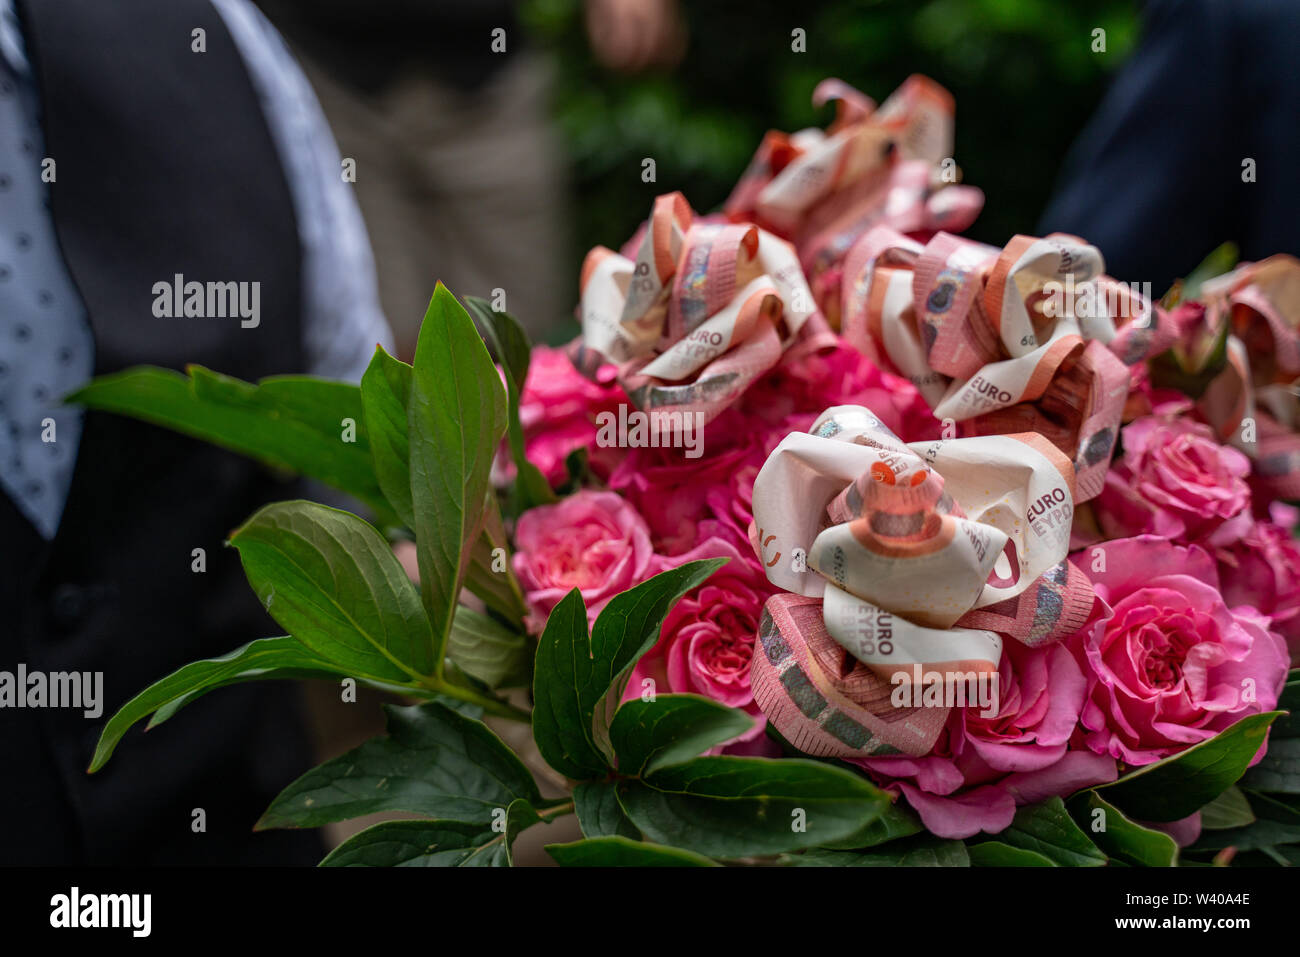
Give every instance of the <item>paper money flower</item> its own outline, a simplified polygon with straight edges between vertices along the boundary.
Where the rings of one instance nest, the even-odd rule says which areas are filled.
[[[1065,561],[1074,505],[1074,471],[1068,460],[1050,443],[1034,433],[904,444],[864,407],[844,406],[825,411],[808,433],[792,433],[778,445],[755,480],[751,540],[773,584],[789,593],[769,599],[759,634],[763,652],[754,656],[752,683],[756,700],[774,726],[796,747],[810,754],[855,757],[893,753],[926,754],[934,743],[953,703],[996,706],[974,698],[995,688],[1004,635],[1036,647],[1073,632],[1087,620],[1094,598],[1086,576]]]
[[[706,425],[797,342],[806,350],[834,343],[834,337],[816,308],[791,245],[752,224],[699,223],[680,192],[658,197],[634,260],[601,246],[591,251],[584,262],[581,279],[582,334],[574,349],[575,364],[585,369],[602,360],[620,365],[620,379],[631,399],[649,418],[654,433],[671,434]]]
[[[1253,459],[1254,482],[1270,497],[1300,499],[1300,259],[1278,254],[1256,263],[1245,263],[1229,273],[1205,282],[1200,290],[1203,321],[1190,331],[1173,356],[1181,372],[1209,372],[1210,380],[1202,385],[1196,406],[1222,441],[1230,442]],[[1180,375],[1170,384],[1185,388],[1187,384]]]
[[[843,336],[870,357],[912,381],[930,403],[936,418],[968,422],[977,435],[1037,431],[1072,459],[1077,477],[1077,501],[1086,501],[1099,494],[1116,439],[1130,383],[1129,365],[1168,349],[1176,333],[1145,291],[1106,278],[1100,251],[1076,238],[1058,234],[1042,239],[1017,235],[1003,250],[940,233],[923,245],[882,226],[860,238],[848,255],[843,274],[841,311]]]
[[[973,222],[983,205],[983,192],[973,187],[955,185],[958,171],[952,158],[954,102],[948,90],[922,75],[912,75],[878,109],[874,101],[838,79],[827,79],[818,85],[812,96],[815,107],[834,101],[838,112],[828,130],[807,129],[791,134],[769,132],[724,207],[732,220],[752,221],[793,241],[817,302],[834,325],[838,324],[840,276],[845,256],[856,240],[874,225],[887,225],[904,232],[962,231]]]
[[[1250,606],[1226,607],[1214,561],[1200,546],[1180,547],[1153,535],[1105,543],[1106,570],[1094,573],[1097,594],[1111,612],[1070,641],[1088,678],[1088,701],[1080,717],[1088,747],[1135,765],[1146,765],[1209,738],[1245,716],[1274,709],[1286,677],[1289,659],[1284,639],[1269,630],[1269,620]]]

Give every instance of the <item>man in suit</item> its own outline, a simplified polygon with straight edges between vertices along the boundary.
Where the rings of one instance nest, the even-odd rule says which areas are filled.
[[[377,343],[391,340],[379,306],[366,234],[327,127],[309,87],[277,35],[245,0],[0,0],[0,672],[103,674],[102,716],[92,720],[77,708],[1,708],[0,864],[316,863],[323,849],[310,831],[252,835],[251,826],[277,792],[311,764],[294,687],[275,682],[224,689],[145,735],[133,730],[104,772],[84,773],[104,721],[135,693],[184,664],[275,633],[223,539],[261,503],[295,496],[293,485],[234,455],[136,421],[64,406],[58,400],[90,377],[145,363],[179,368],[192,361],[247,380],[294,370],[357,380]],[[179,279],[256,291],[256,316],[158,316],[155,285]],[[194,570],[195,548],[206,551],[206,571]]]

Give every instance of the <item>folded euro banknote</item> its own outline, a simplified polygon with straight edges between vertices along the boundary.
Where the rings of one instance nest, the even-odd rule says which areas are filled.
[[[769,131],[726,203],[724,212],[734,221],[753,222],[793,242],[815,298],[833,326],[838,323],[840,268],[854,241],[874,225],[887,225],[906,233],[963,230],[973,222],[984,204],[982,191],[957,184],[959,173],[953,153],[954,101],[948,90],[922,75],[912,75],[881,106],[841,80],[825,79],[813,90],[813,105],[836,104],[836,117],[826,130],[811,128],[792,133]]]
[[[1183,330],[1175,351],[1191,367],[1221,351],[1222,369],[1212,378],[1198,399],[1198,406],[1224,442],[1229,442],[1253,459],[1253,477],[1273,498],[1300,499],[1300,260],[1288,255],[1277,255],[1258,262],[1242,264],[1229,273],[1203,283],[1199,301],[1182,307],[1191,311],[1194,322]]]
[[[835,342],[813,299],[790,243],[754,225],[698,218],[680,192],[657,197],[649,220],[626,255],[601,246],[591,250],[583,264],[580,283],[581,336],[570,351],[577,366],[588,370],[601,362],[614,362],[629,398],[649,416],[652,431],[674,432],[688,415],[700,426],[710,421],[761,375],[773,367],[792,346],[810,350]]]
[[[783,590],[766,603],[750,679],[756,701],[774,727],[797,748],[811,754],[854,758],[891,753],[926,754],[933,745],[950,709],[911,699],[901,708],[895,693],[924,680],[946,688],[945,705],[966,704],[965,692],[980,682],[995,682],[1005,639],[1036,646],[1057,640],[1081,628],[1092,610],[1094,595],[1089,578],[1066,560],[1076,496],[1074,465],[1051,443],[1035,432],[905,444],[866,407],[840,406],[826,410],[807,433],[788,434],[769,456],[754,482],[751,542],[772,584]]]
[[[856,242],[845,261],[840,308],[843,337],[879,364],[911,380],[930,404],[937,418],[969,423],[977,434],[1040,432],[1071,459],[1077,476],[1077,501],[1087,501],[1099,493],[1114,448],[1131,381],[1129,366],[1168,349],[1177,336],[1173,324],[1145,290],[1106,277],[1101,251],[1076,237],[1056,233],[1044,238],[1017,235],[1002,249],[940,232],[924,244],[884,226],[873,228]]]

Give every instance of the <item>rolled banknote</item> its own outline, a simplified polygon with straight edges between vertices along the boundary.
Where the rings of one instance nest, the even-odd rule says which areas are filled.
[[[1253,477],[1265,492],[1277,498],[1300,499],[1300,260],[1288,255],[1277,255],[1255,263],[1244,263],[1228,274],[1206,282],[1201,289],[1206,317],[1196,331],[1210,341],[1227,327],[1224,369],[1211,381],[1198,401],[1199,409],[1224,441],[1229,442],[1253,459]]]
[[[651,430],[670,433],[688,416],[701,428],[794,346],[812,348],[835,341],[813,301],[791,244],[751,224],[698,221],[680,192],[659,196],[632,258],[599,246],[588,254],[581,274],[581,336],[572,349],[575,364],[586,369],[603,360],[620,365],[620,379],[633,402],[649,416]]]
[[[753,658],[751,680],[759,706],[785,737],[814,743],[817,755],[862,756],[887,748],[923,755],[933,743],[943,716],[912,716],[900,723],[895,699],[883,693],[925,679],[951,690],[996,676],[1004,638],[1036,646],[1077,631],[1091,612],[1094,591],[1086,577],[1066,561],[1076,497],[1073,464],[1053,445],[1035,433],[904,443],[865,407],[843,405],[823,412],[808,433],[789,434],[769,456],[754,483],[751,540],[771,582],[786,592],[821,604],[819,617],[787,595],[769,601],[765,655]],[[805,681],[871,736],[851,746],[832,733],[817,734],[788,683]],[[839,645],[838,660],[827,648],[827,640]]]
[[[725,205],[726,214],[733,220],[754,222],[793,241],[817,302],[834,325],[838,323],[840,274],[843,260],[856,240],[872,226],[885,224],[904,232],[960,231],[972,223],[984,204],[981,190],[956,184],[958,170],[952,157],[954,105],[950,93],[924,76],[913,75],[880,106],[840,80],[826,79],[814,90],[813,104],[836,103],[836,117],[827,130],[808,129],[792,134],[769,132]]]
[[[1077,502],[1099,494],[1114,446],[1130,385],[1129,365],[1164,350],[1174,341],[1174,330],[1146,291],[1105,277],[1101,252],[1076,237],[1058,234],[1043,238],[1016,236],[1003,250],[940,232],[923,245],[887,227],[875,227],[859,239],[845,260],[840,307],[843,337],[882,365],[910,379],[929,402],[937,418],[968,422],[977,434],[1036,432],[1048,438],[1075,465]]]

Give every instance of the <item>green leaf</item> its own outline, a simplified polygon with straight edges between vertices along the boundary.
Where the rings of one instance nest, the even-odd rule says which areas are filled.
[[[1261,820],[1244,827],[1204,832],[1191,849],[1195,851],[1215,851],[1234,846],[1238,851],[1260,850],[1274,846],[1300,844],[1300,824],[1294,823],[1290,824],[1271,820]]]
[[[341,756],[314,768],[285,789],[274,801],[256,828],[311,827],[381,811],[404,811],[478,824],[491,824],[495,810],[506,809],[519,798],[535,807],[544,805],[532,777],[512,751],[485,724],[462,715],[440,703],[432,702],[412,707],[384,706],[388,717],[388,736],[371,740]]]
[[[578,784],[573,791],[575,809],[582,832],[588,838],[611,836],[623,836],[637,841],[641,836],[639,831],[628,819],[618,801],[615,782],[611,781],[590,781]]]
[[[250,584],[268,613],[300,642],[346,670],[404,683],[432,673],[435,665],[433,636],[416,590],[386,541],[374,528],[353,514],[306,501],[275,503],[259,510],[232,536],[231,542],[239,551]]]
[[[998,841],[986,841],[968,846],[969,859],[973,867],[1056,867],[1056,863],[1050,858],[1037,852],[1014,846]]]
[[[681,596],[711,575],[726,559],[692,562],[662,573],[614,597],[604,609],[589,635],[585,607],[578,590],[571,591],[551,612],[537,649],[534,672],[533,733],[541,755],[555,770],[576,781],[604,777],[612,767],[612,752],[602,745],[608,741],[607,699],[621,696],[622,685],[633,664],[654,644],[666,613]]]
[[[928,834],[913,840],[901,840],[869,852],[832,850],[824,848],[814,848],[799,854],[782,855],[782,862],[794,866],[878,867],[967,867],[972,862],[962,841],[942,839]]]
[[[422,595],[435,642],[434,659],[440,670],[444,639],[450,630],[470,551],[481,530],[492,460],[505,429],[505,401],[499,376],[469,316],[442,283],[437,284],[417,341],[409,408],[409,453],[412,501]]]
[[[373,472],[369,442],[365,428],[360,389],[351,384],[304,376],[267,377],[255,385],[191,364],[187,376],[171,370],[141,366],[98,378],[66,397],[67,402],[143,420],[235,451],[277,468],[307,475],[354,497],[383,515],[389,508]],[[357,424],[355,442],[342,441],[346,418]]]
[[[1075,822],[1105,854],[1137,866],[1160,867],[1174,866],[1177,862],[1178,846],[1172,837],[1162,832],[1144,827],[1132,821],[1095,791],[1083,791],[1070,800],[1069,809]]]
[[[1273,725],[1270,732],[1270,742],[1279,738],[1289,738],[1300,737],[1300,668],[1291,671],[1279,697],[1276,710],[1289,712],[1278,719]]]
[[[1214,737],[1163,760],[1146,766],[1111,783],[1095,788],[1106,800],[1133,818],[1148,821],[1175,821],[1191,815],[1240,779],[1248,764],[1263,743],[1269,726],[1279,712],[1250,715],[1237,722]]]
[[[493,689],[526,683],[529,652],[527,639],[524,634],[510,630],[493,619],[464,605],[457,607],[446,651],[451,660],[465,672]]]
[[[1201,825],[1204,830],[1226,829],[1246,826],[1256,819],[1246,795],[1236,786],[1231,786],[1201,809]]]
[[[338,846],[320,862],[322,867],[435,867],[460,866],[495,836],[481,824],[444,820],[402,820],[379,823],[357,833]]]
[[[595,744],[591,727],[595,701],[600,699],[588,689],[584,696],[584,678],[596,665],[590,647],[585,606],[579,590],[574,588],[551,610],[537,648],[534,671],[533,734],[540,753],[552,768],[570,778],[578,781],[602,777],[612,768]]]
[[[135,723],[176,701],[234,680],[246,680],[266,674],[287,677],[299,677],[310,674],[326,676],[344,674],[337,665],[321,657],[292,637],[276,637],[254,641],[221,657],[194,662],[183,667],[145,689],[120,708],[104,727],[89,768],[92,773],[104,766],[122,738]]]
[[[829,842],[821,845],[829,849],[842,850],[854,850],[872,847],[922,832],[925,828],[917,815],[906,806],[892,802],[879,817],[862,829],[839,841]]]
[[[1257,791],[1290,794],[1300,794],[1300,738],[1290,738],[1270,739],[1267,753],[1256,766],[1247,770],[1241,779],[1241,785]]]
[[[464,586],[482,600],[488,608],[511,622],[522,622],[527,609],[523,593],[507,559],[499,569],[497,559],[507,557],[509,549],[496,497],[489,494],[484,515],[484,528],[471,548]]]
[[[1216,248],[1200,263],[1188,275],[1182,286],[1181,295],[1183,301],[1189,301],[1199,297],[1203,286],[1206,281],[1230,272],[1237,264],[1239,257],[1238,247],[1233,242],[1225,242]]]
[[[859,775],[812,760],[710,756],[663,768],[641,779],[619,781],[619,799],[630,820],[652,841],[683,847],[714,857],[736,857],[782,853],[834,841],[860,830],[883,812],[889,798]]]
[[[520,511],[556,501],[556,497],[540,470],[526,458],[523,431],[519,416],[520,395],[525,383],[530,360],[530,347],[527,336],[519,322],[508,312],[493,310],[487,301],[477,297],[465,296],[465,304],[478,321],[500,362],[506,378],[508,405],[507,439],[517,472],[516,487]]]
[[[1062,798],[1054,797],[1043,802],[1018,809],[1011,825],[997,836],[1000,840],[1009,845],[1038,853],[1063,866],[1101,866],[1107,862],[1106,855],[1093,844],[1085,833],[1077,827],[1066,810]]]
[[[513,866],[513,845],[520,832],[539,822],[540,818],[529,801],[522,799],[516,799],[506,809],[504,821],[494,824],[494,830],[498,831],[490,841],[486,843],[460,866]],[[504,830],[499,830],[503,822]]]
[[[695,757],[715,746],[732,740],[754,727],[754,719],[746,713],[702,696],[683,694],[657,696],[651,700],[636,699],[621,704],[610,727],[610,738],[617,756],[620,775],[635,776],[650,773],[659,768]]]
[[[374,475],[384,495],[400,520],[413,529],[415,522],[410,480],[408,428],[408,407],[413,371],[410,365],[391,356],[379,345],[361,381],[360,392],[372,458]]]
[[[622,836],[604,836],[563,844],[546,845],[546,851],[563,867],[704,867],[718,866],[715,862],[706,857],[679,848],[636,841]]]

